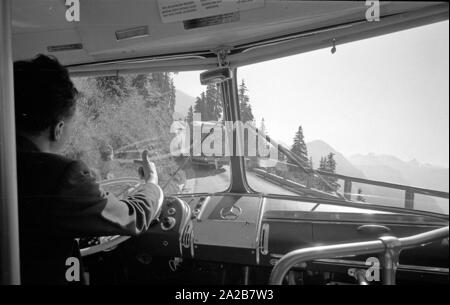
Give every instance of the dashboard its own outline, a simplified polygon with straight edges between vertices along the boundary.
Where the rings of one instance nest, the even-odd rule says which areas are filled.
[[[448,219],[419,214],[391,212],[384,209],[378,210],[373,205],[366,208],[345,206],[337,204],[302,201],[286,198],[273,198],[259,195],[227,194],[209,195],[183,195],[165,198],[160,216],[146,233],[132,239],[135,246],[142,252],[161,257],[174,257],[183,259],[257,267],[272,268],[283,255],[296,249],[320,245],[343,243],[376,239],[383,235],[392,235],[398,237],[410,236],[448,225]],[[448,239],[405,251],[401,253],[399,271],[437,275],[448,282]],[[307,267],[318,270],[342,267],[342,271],[365,261],[365,257],[352,257],[335,260],[324,260],[312,262]]]

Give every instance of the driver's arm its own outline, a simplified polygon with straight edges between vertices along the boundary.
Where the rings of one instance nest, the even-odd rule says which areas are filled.
[[[85,164],[79,161],[73,161],[66,168],[58,186],[57,198],[51,201],[53,206],[48,208],[51,226],[59,233],[76,237],[106,235],[136,235],[147,230],[163,197],[163,193],[160,187],[154,183],[146,183],[138,192],[124,200],[120,200],[111,194],[102,191],[89,170]]]

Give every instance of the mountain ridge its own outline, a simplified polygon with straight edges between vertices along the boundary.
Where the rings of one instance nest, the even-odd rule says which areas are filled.
[[[336,172],[340,174],[361,178],[366,178],[363,172],[354,166],[345,156],[323,140],[314,140],[306,143],[308,152],[308,155],[312,158],[314,167],[317,168],[320,162],[320,158],[324,157],[330,153],[334,153],[337,166]]]
[[[196,98],[191,96],[183,91],[178,89],[176,89],[176,96],[174,112],[173,117],[174,120],[182,120],[187,116],[189,109],[189,107],[194,106]]]
[[[365,155],[361,154],[357,154],[347,157],[322,140],[315,140],[307,143],[308,152],[311,157],[316,168],[320,158],[334,152],[337,165],[336,172],[343,175],[411,186],[416,187],[448,192],[449,186],[449,169],[422,163],[416,160],[404,161],[395,156],[385,154],[381,155],[370,153]],[[404,191],[394,189],[384,188],[358,183],[353,183],[353,194],[357,189],[361,189],[366,197],[368,202],[385,205],[402,207],[404,204]],[[420,200],[416,200],[416,208],[423,210],[432,211],[440,213],[448,213],[448,200],[429,196],[417,195]]]

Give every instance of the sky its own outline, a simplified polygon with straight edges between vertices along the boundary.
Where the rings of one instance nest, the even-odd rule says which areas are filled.
[[[302,125],[306,141],[323,140],[345,155],[376,153],[392,155],[406,161],[414,160],[438,166],[449,167],[449,22],[445,21],[431,25],[337,46],[336,54],[331,54],[330,49],[324,49],[238,68],[238,78],[245,80],[257,125],[263,117],[269,134],[280,142],[290,146],[298,126]],[[199,83],[199,72],[182,72],[175,76],[175,87],[194,97],[199,95],[206,88]]]

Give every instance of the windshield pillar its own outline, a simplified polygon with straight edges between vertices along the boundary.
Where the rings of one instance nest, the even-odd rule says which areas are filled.
[[[12,5],[12,0],[2,0],[0,4],[0,48],[0,87],[0,218],[0,284],[20,284],[20,267],[18,217],[18,206],[17,183],[15,127],[13,74],[12,51],[11,37]]]
[[[233,139],[230,160],[230,176],[231,180],[229,192],[238,193],[251,193],[250,188],[246,180],[245,167],[245,160],[244,156],[239,156],[237,153],[237,147],[239,134],[239,130],[233,129]],[[225,121],[232,122],[234,124],[240,120],[240,114],[237,81],[237,71],[235,67],[232,71],[232,78],[228,79],[220,84],[224,107],[224,117]]]

